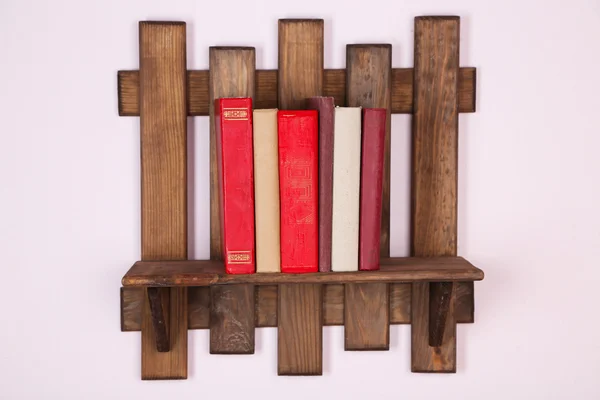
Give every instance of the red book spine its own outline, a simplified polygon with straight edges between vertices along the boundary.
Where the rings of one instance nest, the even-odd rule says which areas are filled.
[[[220,197],[220,212],[221,234],[226,274],[249,274],[255,272],[255,238],[254,215],[252,118],[252,98],[224,98],[215,100],[215,125],[217,152],[217,163]]]
[[[285,273],[297,273],[318,272],[318,168],[317,161],[318,149],[318,112],[314,110],[287,111],[278,111],[278,126],[280,178],[281,226],[280,230],[281,244],[281,271]]]
[[[319,152],[318,156],[319,204],[319,272],[331,272],[332,248],[332,215],[333,193],[333,150],[334,132],[333,128],[334,118],[334,101],[333,97],[312,97],[307,100],[307,108],[317,110],[319,114],[319,123],[318,144]]]
[[[380,257],[380,237],[382,205],[383,165],[387,110],[383,108],[364,108],[362,124],[362,150],[360,204],[359,249],[359,270],[378,270]]]

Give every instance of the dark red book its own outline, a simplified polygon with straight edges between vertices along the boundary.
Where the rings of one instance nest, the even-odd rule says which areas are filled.
[[[382,203],[383,165],[386,125],[387,110],[383,108],[364,108],[362,122],[362,141],[360,207],[359,244],[359,270],[378,270],[380,257],[380,238]]]
[[[255,272],[255,237],[254,214],[252,117],[252,98],[223,98],[215,100],[215,125],[217,152],[217,163],[220,197],[220,216],[223,253],[226,273],[233,274],[249,274]]]
[[[318,112],[314,110],[287,111],[278,111],[278,132],[280,191],[280,205],[281,271],[285,273],[297,273],[318,272],[318,128]]]
[[[334,97],[316,97],[312,97],[307,100],[307,108],[318,111],[319,115],[318,138],[318,170],[319,192],[318,196],[319,204],[319,272],[331,272],[332,230],[333,176],[334,111]]]

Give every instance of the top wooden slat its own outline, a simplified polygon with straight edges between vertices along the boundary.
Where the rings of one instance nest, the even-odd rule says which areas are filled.
[[[209,116],[209,70],[188,70],[187,75],[187,112],[188,116]],[[393,68],[392,73],[392,85],[391,110],[392,114],[411,114],[413,110],[413,68]],[[139,116],[139,71],[118,71],[118,110],[120,116]],[[255,78],[255,109],[278,108],[278,70],[257,70]],[[476,87],[476,69],[472,67],[464,67],[459,70],[458,91],[459,113],[470,113],[475,112]],[[336,106],[346,106],[346,69],[325,69],[323,76],[323,96],[329,96],[334,97]]]
[[[343,272],[326,272],[299,274],[271,273],[263,273],[236,275],[225,274],[223,262],[212,260],[174,261],[137,261],[122,279],[122,285],[127,286],[205,286],[227,284],[245,284],[268,285],[290,283],[322,283],[326,284],[337,283],[390,282],[445,281],[465,281],[482,280],[484,276],[483,272],[461,257],[432,257],[428,258],[409,257],[405,258],[389,258],[381,260],[381,269],[377,271]]]

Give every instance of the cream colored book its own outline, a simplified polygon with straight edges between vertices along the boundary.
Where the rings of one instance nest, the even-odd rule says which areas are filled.
[[[256,273],[267,272],[280,272],[280,200],[279,193],[277,109],[273,109],[253,110],[253,136],[254,170],[255,222],[256,248]]]
[[[359,223],[360,170],[361,162],[361,107],[336,107],[334,119],[333,177],[332,245],[332,271],[336,272],[345,271],[358,271]]]

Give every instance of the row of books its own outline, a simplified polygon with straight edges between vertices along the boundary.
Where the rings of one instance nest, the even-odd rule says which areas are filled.
[[[270,272],[299,273],[341,271],[378,270],[379,264],[383,161],[387,111],[381,108],[336,107],[332,97],[307,98],[307,107],[303,110],[252,109],[252,98],[222,98],[215,101],[215,128],[217,143],[217,164],[219,184],[221,236],[226,273],[241,274]]]

